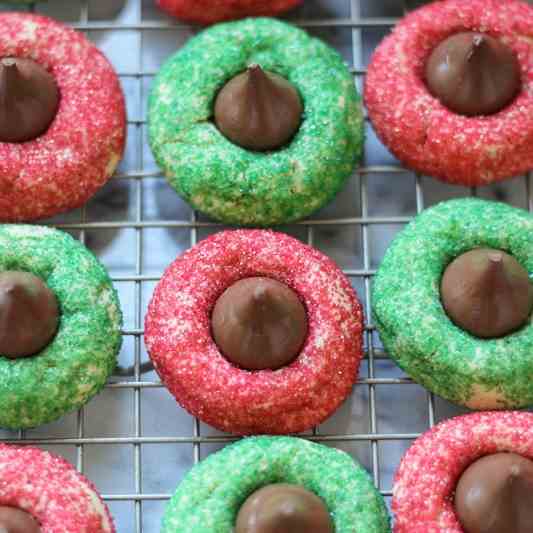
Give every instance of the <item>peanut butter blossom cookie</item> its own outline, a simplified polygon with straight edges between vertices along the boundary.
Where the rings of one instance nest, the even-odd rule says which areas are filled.
[[[182,406],[203,421],[224,431],[240,434],[284,434],[304,431],[322,422],[345,400],[355,382],[362,353],[363,318],[361,305],[347,278],[332,261],[316,250],[286,235],[263,230],[240,230],[219,233],[203,241],[180,257],[168,268],[154,292],[145,321],[145,340],[150,356],[161,379]]]
[[[395,517],[395,533],[530,533],[533,520],[533,413],[515,412],[477,413],[448,420],[438,425],[415,441],[404,457],[396,475],[393,491],[392,507]]]
[[[0,531],[8,533],[115,533],[115,528],[109,512],[93,485],[71,465],[62,458],[36,448],[11,446],[0,444]]]
[[[52,421],[84,404],[102,388],[116,364],[116,357],[121,344],[121,332],[122,318],[117,295],[105,270],[91,253],[69,235],[56,230],[38,226],[0,225],[0,427],[15,428],[28,428]]]
[[[303,0],[186,0],[156,0],[158,5],[169,14],[179,19],[202,24],[208,24],[226,20],[236,19],[245,17],[274,15],[288,10],[300,4]]]
[[[461,199],[442,203],[422,213],[395,240],[386,254],[377,274],[373,289],[373,299],[376,323],[383,343],[393,359],[414,379],[430,390],[454,402],[476,409],[521,407],[533,403],[533,216],[525,211],[502,204],[475,199]]]
[[[7,222],[29,220],[46,217],[84,204],[111,177],[121,158],[124,149],[126,120],[124,99],[118,78],[110,64],[100,51],[83,35],[49,18],[28,13],[0,13],[0,220]]]
[[[533,166],[533,45],[530,38],[533,32],[533,7],[525,2],[514,0],[448,0],[433,3],[409,14],[378,47],[369,66],[365,89],[365,100],[371,120],[378,135],[400,160],[418,172],[462,185],[483,185],[529,171]]]
[[[328,46],[299,29],[272,19],[249,19],[239,22],[218,25],[202,32],[165,63],[154,82],[149,105],[149,141],[156,159],[172,187],[195,208],[217,219],[230,223],[266,226],[300,219],[317,210],[332,199],[350,175],[361,155],[363,140],[363,117],[353,78],[339,55]]]
[[[251,437],[234,444],[212,455],[194,467],[182,482],[167,507],[163,522],[163,533],[269,533],[283,531],[294,533],[351,533],[355,532],[376,533],[390,533],[389,519],[383,499],[374,486],[367,472],[346,453],[301,439],[286,437]]]

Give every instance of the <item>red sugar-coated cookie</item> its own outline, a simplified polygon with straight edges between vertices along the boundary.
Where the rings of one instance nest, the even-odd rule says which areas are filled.
[[[0,18],[0,57],[12,56],[33,58],[55,76],[60,92],[59,110],[49,129],[37,139],[23,143],[0,143],[0,220],[4,222],[30,220],[50,216],[84,204],[112,175],[122,156],[124,147],[126,118],[124,97],[117,77],[111,65],[101,52],[81,34],[49,18],[26,13],[1,13]]]
[[[301,432],[321,423],[339,406],[349,393],[356,379],[362,351],[363,311],[349,281],[335,264],[320,252],[284,234],[263,230],[238,230],[218,233],[201,242],[173,262],[156,288],[145,320],[145,340],[150,356],[161,379],[180,404],[193,415],[221,430],[238,434],[281,434]],[[291,364],[276,371],[266,370],[250,372],[232,365],[220,352],[211,336],[210,317],[216,301],[226,288],[241,279],[254,276],[270,277],[288,285],[301,297],[308,314],[309,332],[300,354]]]
[[[395,533],[464,533],[453,508],[453,497],[458,480],[466,468],[482,456],[502,452],[513,452],[533,460],[533,413],[512,411],[510,412],[482,412],[454,418],[441,423],[417,439],[404,456],[397,472],[393,490],[392,510],[395,516]]]
[[[470,186],[487,184],[523,173],[533,168],[533,52],[533,6],[521,1],[511,0],[446,0],[425,6],[405,17],[376,50],[369,67],[365,85],[365,99],[369,115],[377,134],[399,160],[419,173],[436,177],[448,182]],[[424,80],[424,66],[429,55],[438,44],[450,35],[464,31],[485,32],[500,39],[515,51],[522,69],[522,88],[520,93],[508,107],[491,116],[470,118],[456,114],[448,109],[429,93]]]
[[[202,24],[209,24],[227,20],[232,20],[254,16],[272,16],[288,10],[300,4],[303,0],[157,0],[158,6],[172,16],[185,21]]]
[[[34,447],[18,447],[0,444],[0,505],[17,507],[33,515],[40,524],[42,533],[114,533],[115,529],[110,513],[100,498],[93,485],[71,465],[62,458]]]

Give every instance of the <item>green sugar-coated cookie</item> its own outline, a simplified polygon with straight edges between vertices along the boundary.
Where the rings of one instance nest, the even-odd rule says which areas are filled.
[[[28,428],[52,421],[84,404],[102,388],[116,364],[116,359],[121,343],[122,316],[117,295],[105,270],[91,253],[68,234],[47,227],[24,225],[0,225],[0,272],[14,270],[31,272],[42,279],[57,297],[60,310],[60,323],[55,337],[40,353],[30,357],[13,360],[0,356],[0,427],[13,428]]]
[[[259,18],[217,25],[202,32],[165,63],[154,82],[149,102],[149,141],[157,162],[162,167],[169,182],[181,196],[195,208],[227,223],[266,226],[292,221],[305,217],[330,201],[351,174],[362,153],[363,137],[363,114],[352,76],[336,51],[301,30],[273,19]],[[264,69],[282,75],[298,89],[304,105],[304,116],[300,128],[290,144],[279,150],[266,153],[252,152],[233,144],[220,133],[213,121],[214,101],[220,89],[231,79],[252,64],[258,64]]]
[[[477,409],[490,409],[520,407],[533,403],[533,325],[532,318],[518,331],[497,339],[482,339],[474,336],[456,326],[448,317],[441,303],[440,286],[442,276],[449,263],[458,256],[474,248],[492,248],[502,250],[512,255],[525,269],[533,281],[533,216],[525,211],[502,204],[475,199],[460,199],[442,203],[423,212],[397,237],[387,252],[375,280],[373,288],[373,306],[375,319],[383,344],[393,359],[415,380],[430,390],[453,402]]]
[[[286,483],[300,485],[313,492],[323,500],[331,514],[337,533],[390,533],[389,518],[383,499],[374,486],[367,472],[347,454],[341,451],[301,439],[288,437],[252,437],[240,441],[210,456],[192,469],[179,486],[167,507],[163,521],[163,533],[232,533],[238,511],[248,496],[263,486],[275,483]]]

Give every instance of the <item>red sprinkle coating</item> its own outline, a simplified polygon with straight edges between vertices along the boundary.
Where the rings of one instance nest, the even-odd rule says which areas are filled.
[[[466,185],[484,185],[526,172],[533,168],[533,49],[533,6],[514,0],[447,0],[427,5],[405,17],[376,50],[369,67],[365,85],[365,99],[370,118],[379,137],[402,162],[420,173],[436,177],[448,182]],[[522,67],[523,86],[520,94],[507,108],[491,116],[470,118],[456,114],[445,107],[429,93],[424,80],[424,66],[431,51],[448,36],[467,30],[485,32],[499,38],[514,50]]]
[[[25,143],[0,143],[0,220],[5,222],[29,220],[45,217],[82,205],[110,178],[122,156],[124,147],[126,118],[124,97],[117,77],[111,65],[101,52],[81,34],[49,18],[26,13],[1,13],[0,18],[0,57],[13,56],[31,58],[45,67],[54,75],[60,91],[60,101],[58,113],[47,132],[36,139]]]
[[[356,378],[362,354],[363,315],[361,306],[347,278],[331,260],[316,250],[286,235],[263,230],[237,230],[218,233],[210,237],[188,251],[171,264],[156,288],[146,316],[145,339],[150,356],[161,379],[183,407],[205,422],[221,430],[238,434],[281,434],[301,432],[321,423],[338,407],[350,392]],[[298,293],[308,312],[309,333],[299,356],[291,364],[276,371],[266,370],[250,372],[234,366],[221,354],[211,336],[210,315],[217,299],[227,287],[239,280],[251,276],[270,277],[286,284]]]
[[[464,533],[453,508],[453,497],[456,485],[463,471],[473,462],[485,455],[501,452],[513,452],[533,460],[533,413],[513,411],[515,412],[482,412],[454,418],[441,423],[417,439],[405,455],[397,472],[393,492],[392,509],[395,516],[395,533]]]
[[[303,0],[157,0],[157,4],[170,15],[182,20],[203,24],[210,24],[227,20],[232,20],[254,16],[272,16],[288,10],[300,4]]]
[[[115,529],[111,516],[107,508],[100,498],[92,484],[64,459],[37,448],[27,447],[18,447],[0,444],[0,505],[17,507],[33,515],[39,522],[43,533],[114,533]]]

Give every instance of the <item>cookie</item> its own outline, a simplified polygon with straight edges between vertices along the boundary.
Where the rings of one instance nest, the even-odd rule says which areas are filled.
[[[513,0],[502,2],[495,0],[448,0],[429,4],[407,15],[376,49],[369,66],[365,86],[365,102],[375,131],[383,142],[401,162],[419,173],[435,177],[450,183],[468,186],[484,185],[529,171],[533,166],[533,154],[530,148],[533,141],[533,63],[532,44],[528,36],[533,32],[533,7],[525,2]],[[509,48],[518,60],[521,71],[521,89],[511,103],[498,112],[484,116],[465,116],[451,110],[429,91],[424,69],[433,50],[448,37],[465,31],[478,32],[494,37]],[[474,101],[482,96],[479,87],[473,93]]]
[[[356,92],[352,76],[339,55],[328,46],[299,29],[276,20],[261,18],[217,25],[199,34],[165,63],[155,79],[149,101],[149,141],[156,160],[172,187],[192,206],[216,219],[235,224],[267,226],[304,218],[333,199],[352,172],[362,153],[363,137],[363,119],[360,100]],[[290,143],[281,149],[268,152],[260,152],[244,149],[228,140],[213,122],[215,98],[227,82],[255,64],[286,79],[298,90],[304,104],[304,115],[298,131]]]
[[[251,493],[264,486],[275,483],[288,483],[302,486],[319,496],[326,504],[333,519],[336,533],[351,533],[356,530],[368,533],[390,533],[388,514],[383,499],[374,486],[367,472],[346,453],[301,439],[286,437],[252,437],[240,441],[212,455],[194,467],[178,487],[165,512],[162,531],[166,533],[197,533],[204,532],[231,533],[240,507]]]
[[[110,513],[92,483],[61,457],[33,447],[19,447],[0,444],[0,505],[17,508],[30,514],[37,520],[43,533],[50,532],[78,533],[82,532],[99,533],[112,533],[116,531]]]
[[[67,234],[50,228],[24,225],[2,225],[0,229],[0,273],[7,271],[29,272],[40,278],[56,296],[60,312],[59,325],[54,337],[41,351],[28,357],[13,359],[0,355],[0,428],[27,428],[50,422],[83,405],[100,390],[115,367],[121,340],[122,316],[117,295],[105,269],[87,249]]]
[[[157,0],[158,6],[170,15],[179,19],[195,23],[206,24],[247,17],[268,16],[279,14],[292,8],[300,4],[303,0],[218,0],[214,2],[210,0]]]
[[[531,460],[533,456],[533,414],[524,412],[484,412],[454,418],[441,423],[417,439],[404,456],[395,477],[393,492],[392,508],[395,518],[394,533],[463,533],[453,502],[458,482],[464,470],[481,457],[503,452],[516,454]]]
[[[516,331],[499,338],[484,339],[473,335],[459,327],[449,318],[441,302],[440,287],[441,279],[446,268],[455,258],[468,251],[479,248],[490,248],[504,251],[514,257],[529,274],[530,280],[533,274],[533,217],[528,212],[503,204],[471,198],[444,202],[423,212],[403,231],[398,235],[386,254],[373,283],[373,305],[376,323],[381,339],[390,356],[416,381],[428,389],[451,401],[475,409],[494,409],[520,407],[533,403],[533,323],[530,315],[525,325]]]
[[[83,35],[49,18],[28,13],[0,13],[0,57],[30,58],[42,66],[55,78],[60,94],[59,108],[50,126],[45,133],[27,142],[0,142],[0,220],[7,222],[30,220],[51,216],[63,211],[81,206],[111,177],[123,154],[126,122],[124,97],[116,74],[104,55]]]
[[[289,236],[264,230],[238,230],[218,233],[199,243],[172,263],[155,289],[145,321],[145,343],[158,375],[182,407],[205,422],[223,431],[239,434],[280,434],[301,432],[320,423],[333,413],[348,395],[356,379],[362,351],[363,311],[349,281],[335,264],[321,253]],[[221,294],[238,281],[256,276],[263,276],[280,282],[294,291],[305,306],[309,330],[297,359],[278,370],[247,371],[233,364],[221,353],[211,334],[211,313]]]

